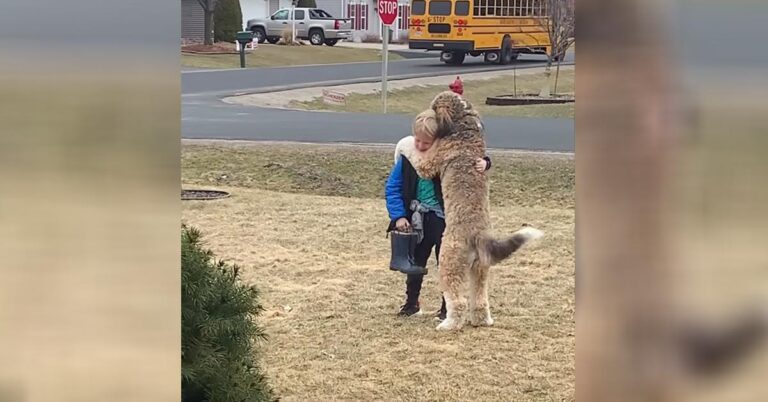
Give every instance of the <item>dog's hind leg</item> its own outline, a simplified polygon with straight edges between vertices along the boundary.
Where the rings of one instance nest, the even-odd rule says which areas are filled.
[[[440,281],[446,303],[447,314],[446,319],[439,324],[436,329],[441,330],[457,330],[462,328],[466,319],[467,307],[467,299],[465,293],[465,284],[468,271],[468,259],[469,247],[464,241],[458,240],[453,236],[446,234],[443,239],[441,247],[440,264]]]
[[[478,262],[475,262],[470,273],[471,278],[470,283],[470,298],[471,296],[469,316],[470,324],[474,326],[492,326],[495,321],[491,318],[488,297],[488,287],[489,283],[490,267],[486,265],[482,265]]]
[[[474,314],[476,302],[477,281],[477,277],[476,270],[478,262],[476,256],[472,255],[470,256],[469,273],[468,300],[468,319],[470,323],[474,323]]]

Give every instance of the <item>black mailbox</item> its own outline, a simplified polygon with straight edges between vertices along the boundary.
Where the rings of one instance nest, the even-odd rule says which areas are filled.
[[[240,46],[240,60],[241,68],[246,68],[245,51],[245,46],[248,44],[253,42],[253,32],[249,31],[239,31],[236,35],[236,39]]]
[[[253,42],[253,32],[249,31],[238,31],[236,35],[236,39],[239,43],[244,45]]]

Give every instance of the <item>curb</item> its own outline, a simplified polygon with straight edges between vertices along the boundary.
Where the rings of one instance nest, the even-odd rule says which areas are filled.
[[[239,55],[239,52],[204,52],[196,51],[182,50],[181,53],[184,54],[208,55]]]
[[[220,98],[266,93],[326,86],[333,86],[355,84],[381,82],[381,77],[365,77],[356,79],[336,80],[322,81],[309,83],[305,83],[250,89],[246,89],[236,92],[229,91],[223,92],[215,92],[191,94],[182,96],[216,95]],[[429,73],[424,73],[408,74],[388,77],[388,81],[402,80],[419,78],[432,77],[436,76],[434,71]],[[484,72],[513,70],[509,68],[489,67],[485,68],[479,68],[470,72]],[[517,70],[546,67],[545,65],[534,65],[536,66],[518,67]],[[575,63],[562,63],[561,66],[566,66],[575,65]],[[456,72],[452,71],[444,75],[451,75],[456,74]]]
[[[398,55],[406,59],[430,58],[435,58],[439,57],[439,53],[435,52],[418,52],[410,51],[402,50],[404,51],[394,50],[389,51]]]
[[[181,143],[187,143],[191,144],[200,143],[204,145],[207,143],[218,143],[218,142],[235,145],[257,146],[258,143],[263,143],[275,145],[290,145],[295,144],[316,146],[343,147],[358,147],[394,149],[396,142],[389,143],[361,142],[342,141],[340,142],[323,142],[280,140],[238,139],[230,139],[212,138],[208,139],[202,138],[182,138]],[[502,153],[548,155],[559,157],[571,158],[575,156],[575,151],[569,151],[534,150],[519,148],[500,148],[486,147],[487,151]]]

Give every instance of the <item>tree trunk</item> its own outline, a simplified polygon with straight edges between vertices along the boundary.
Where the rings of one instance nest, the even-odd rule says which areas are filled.
[[[557,38],[550,36],[551,45],[552,47],[549,55],[547,61],[544,72],[545,79],[538,96],[541,97],[546,98],[550,97],[551,93],[551,84],[550,80],[551,74],[551,70],[556,44]]]
[[[212,7],[211,9],[205,10],[205,14],[204,29],[205,30],[204,37],[204,45],[213,45],[213,39],[214,11]]]
[[[545,79],[544,85],[542,87],[539,93],[539,97],[545,98],[549,98],[551,95],[551,88],[550,79],[551,73],[550,66],[548,65],[544,73]]]
[[[516,69],[517,63],[513,63],[513,82],[514,94],[515,98],[517,96],[516,79]]]

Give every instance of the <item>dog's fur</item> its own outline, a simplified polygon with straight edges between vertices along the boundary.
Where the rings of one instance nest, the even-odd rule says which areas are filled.
[[[440,177],[442,187],[446,219],[446,226],[442,241],[440,260],[440,285],[445,297],[448,317],[436,328],[440,330],[453,330],[462,328],[468,316],[470,324],[474,326],[489,326],[493,324],[488,303],[488,283],[490,266],[508,257],[529,240],[540,237],[543,233],[528,226],[503,239],[496,239],[490,235],[488,188],[486,174],[478,171],[474,167],[477,160],[485,155],[485,142],[481,120],[471,104],[453,92],[447,91],[436,96],[430,107],[435,111],[438,125],[437,138],[433,146],[421,156],[414,166],[420,176],[428,178]],[[468,296],[465,288],[468,280],[469,287]]]

